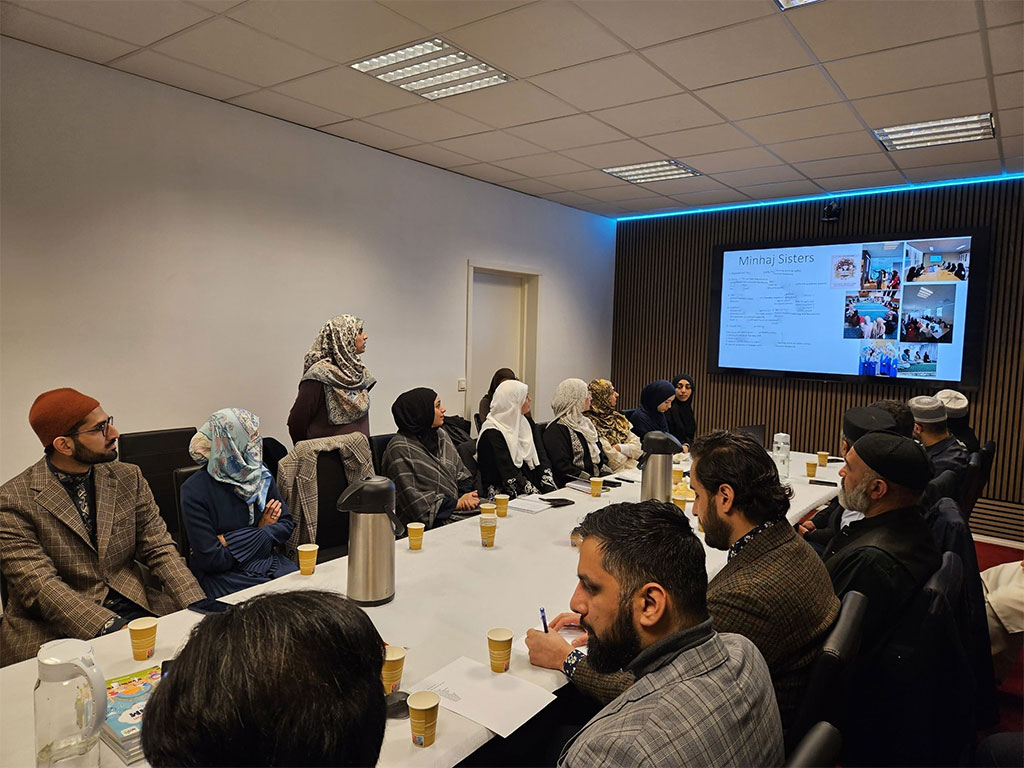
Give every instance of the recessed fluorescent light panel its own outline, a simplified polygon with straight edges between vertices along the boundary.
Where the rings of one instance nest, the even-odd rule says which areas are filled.
[[[675,161],[665,160],[601,169],[606,173],[631,183],[640,184],[701,175],[699,172]]]
[[[408,47],[379,54],[371,58],[351,65],[354,69],[432,100],[500,84],[510,80],[509,76],[440,39],[434,38]]]
[[[822,0],[776,0],[777,5],[784,11],[793,8],[818,2]]]
[[[990,138],[994,138],[994,125],[991,113],[980,114],[919,123],[915,123],[882,128],[872,132],[888,151],[892,151],[966,142]]]

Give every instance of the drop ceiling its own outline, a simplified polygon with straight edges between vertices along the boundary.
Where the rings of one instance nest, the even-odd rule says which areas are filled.
[[[772,0],[580,0],[576,2],[481,0],[6,0],[0,3],[0,33],[517,191],[609,217],[1024,171],[1024,2],[1020,0],[830,0],[782,12]],[[368,57],[437,36],[512,77],[508,83],[432,101],[350,68]],[[994,115],[995,139],[886,153],[871,129],[985,112]],[[701,172],[700,176],[643,184],[626,183],[600,169],[670,159]]]

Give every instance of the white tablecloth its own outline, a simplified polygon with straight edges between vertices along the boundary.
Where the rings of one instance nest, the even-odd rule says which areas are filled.
[[[408,647],[403,689],[464,655],[487,665],[486,630],[503,625],[520,634],[539,623],[539,608],[544,606],[550,618],[566,609],[576,583],[576,550],[570,546],[569,531],[591,510],[608,503],[639,500],[640,482],[614,489],[599,500],[568,488],[556,494],[576,501],[572,506],[548,509],[536,514],[513,512],[499,521],[495,548],[481,548],[477,518],[425,532],[423,550],[412,553],[404,539],[396,544],[396,597],[390,604],[365,609],[385,641]],[[491,731],[441,708],[436,744],[424,750],[411,744],[408,720],[389,720],[379,765],[453,766],[491,738]],[[0,766],[34,766],[32,692],[36,677],[35,659],[0,670]],[[98,664],[106,678],[133,672],[175,655],[200,616],[187,610],[160,618],[155,656],[151,663],[133,661],[127,631],[91,640]],[[314,588],[345,592],[347,577],[346,557],[317,566],[315,575],[305,577],[297,573],[225,598],[236,603],[263,592]],[[808,485],[803,462],[811,455],[794,453],[790,482],[796,492],[787,517],[792,524],[837,493],[836,487]],[[551,692],[565,684],[563,673],[531,666],[524,653],[513,651],[510,672]],[[726,563],[726,552],[706,549],[709,578]],[[100,743],[102,767],[113,768],[124,765],[110,749]],[[838,463],[817,470],[821,479],[838,480]]]

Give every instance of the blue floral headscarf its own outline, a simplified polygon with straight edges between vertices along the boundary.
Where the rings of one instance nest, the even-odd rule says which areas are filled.
[[[200,465],[205,465],[209,474],[218,481],[231,485],[235,494],[250,506],[250,525],[254,518],[254,510],[262,512],[265,507],[271,479],[270,471],[262,464],[262,440],[259,434],[260,417],[244,409],[230,408],[217,411],[199,429],[189,445],[190,456]]]

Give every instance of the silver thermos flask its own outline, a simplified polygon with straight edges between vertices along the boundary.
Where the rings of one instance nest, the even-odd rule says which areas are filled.
[[[672,471],[673,455],[682,451],[682,445],[673,435],[660,431],[650,431],[644,437],[642,443],[642,455],[638,463],[642,473],[640,501],[652,499],[672,503]]]
[[[337,508],[343,514],[347,512],[349,516],[348,576],[347,596],[356,603],[367,606],[380,605],[391,601],[395,594],[395,539],[404,533],[404,526],[395,514],[395,486],[390,479],[380,476],[371,476],[350,486],[338,499]]]

